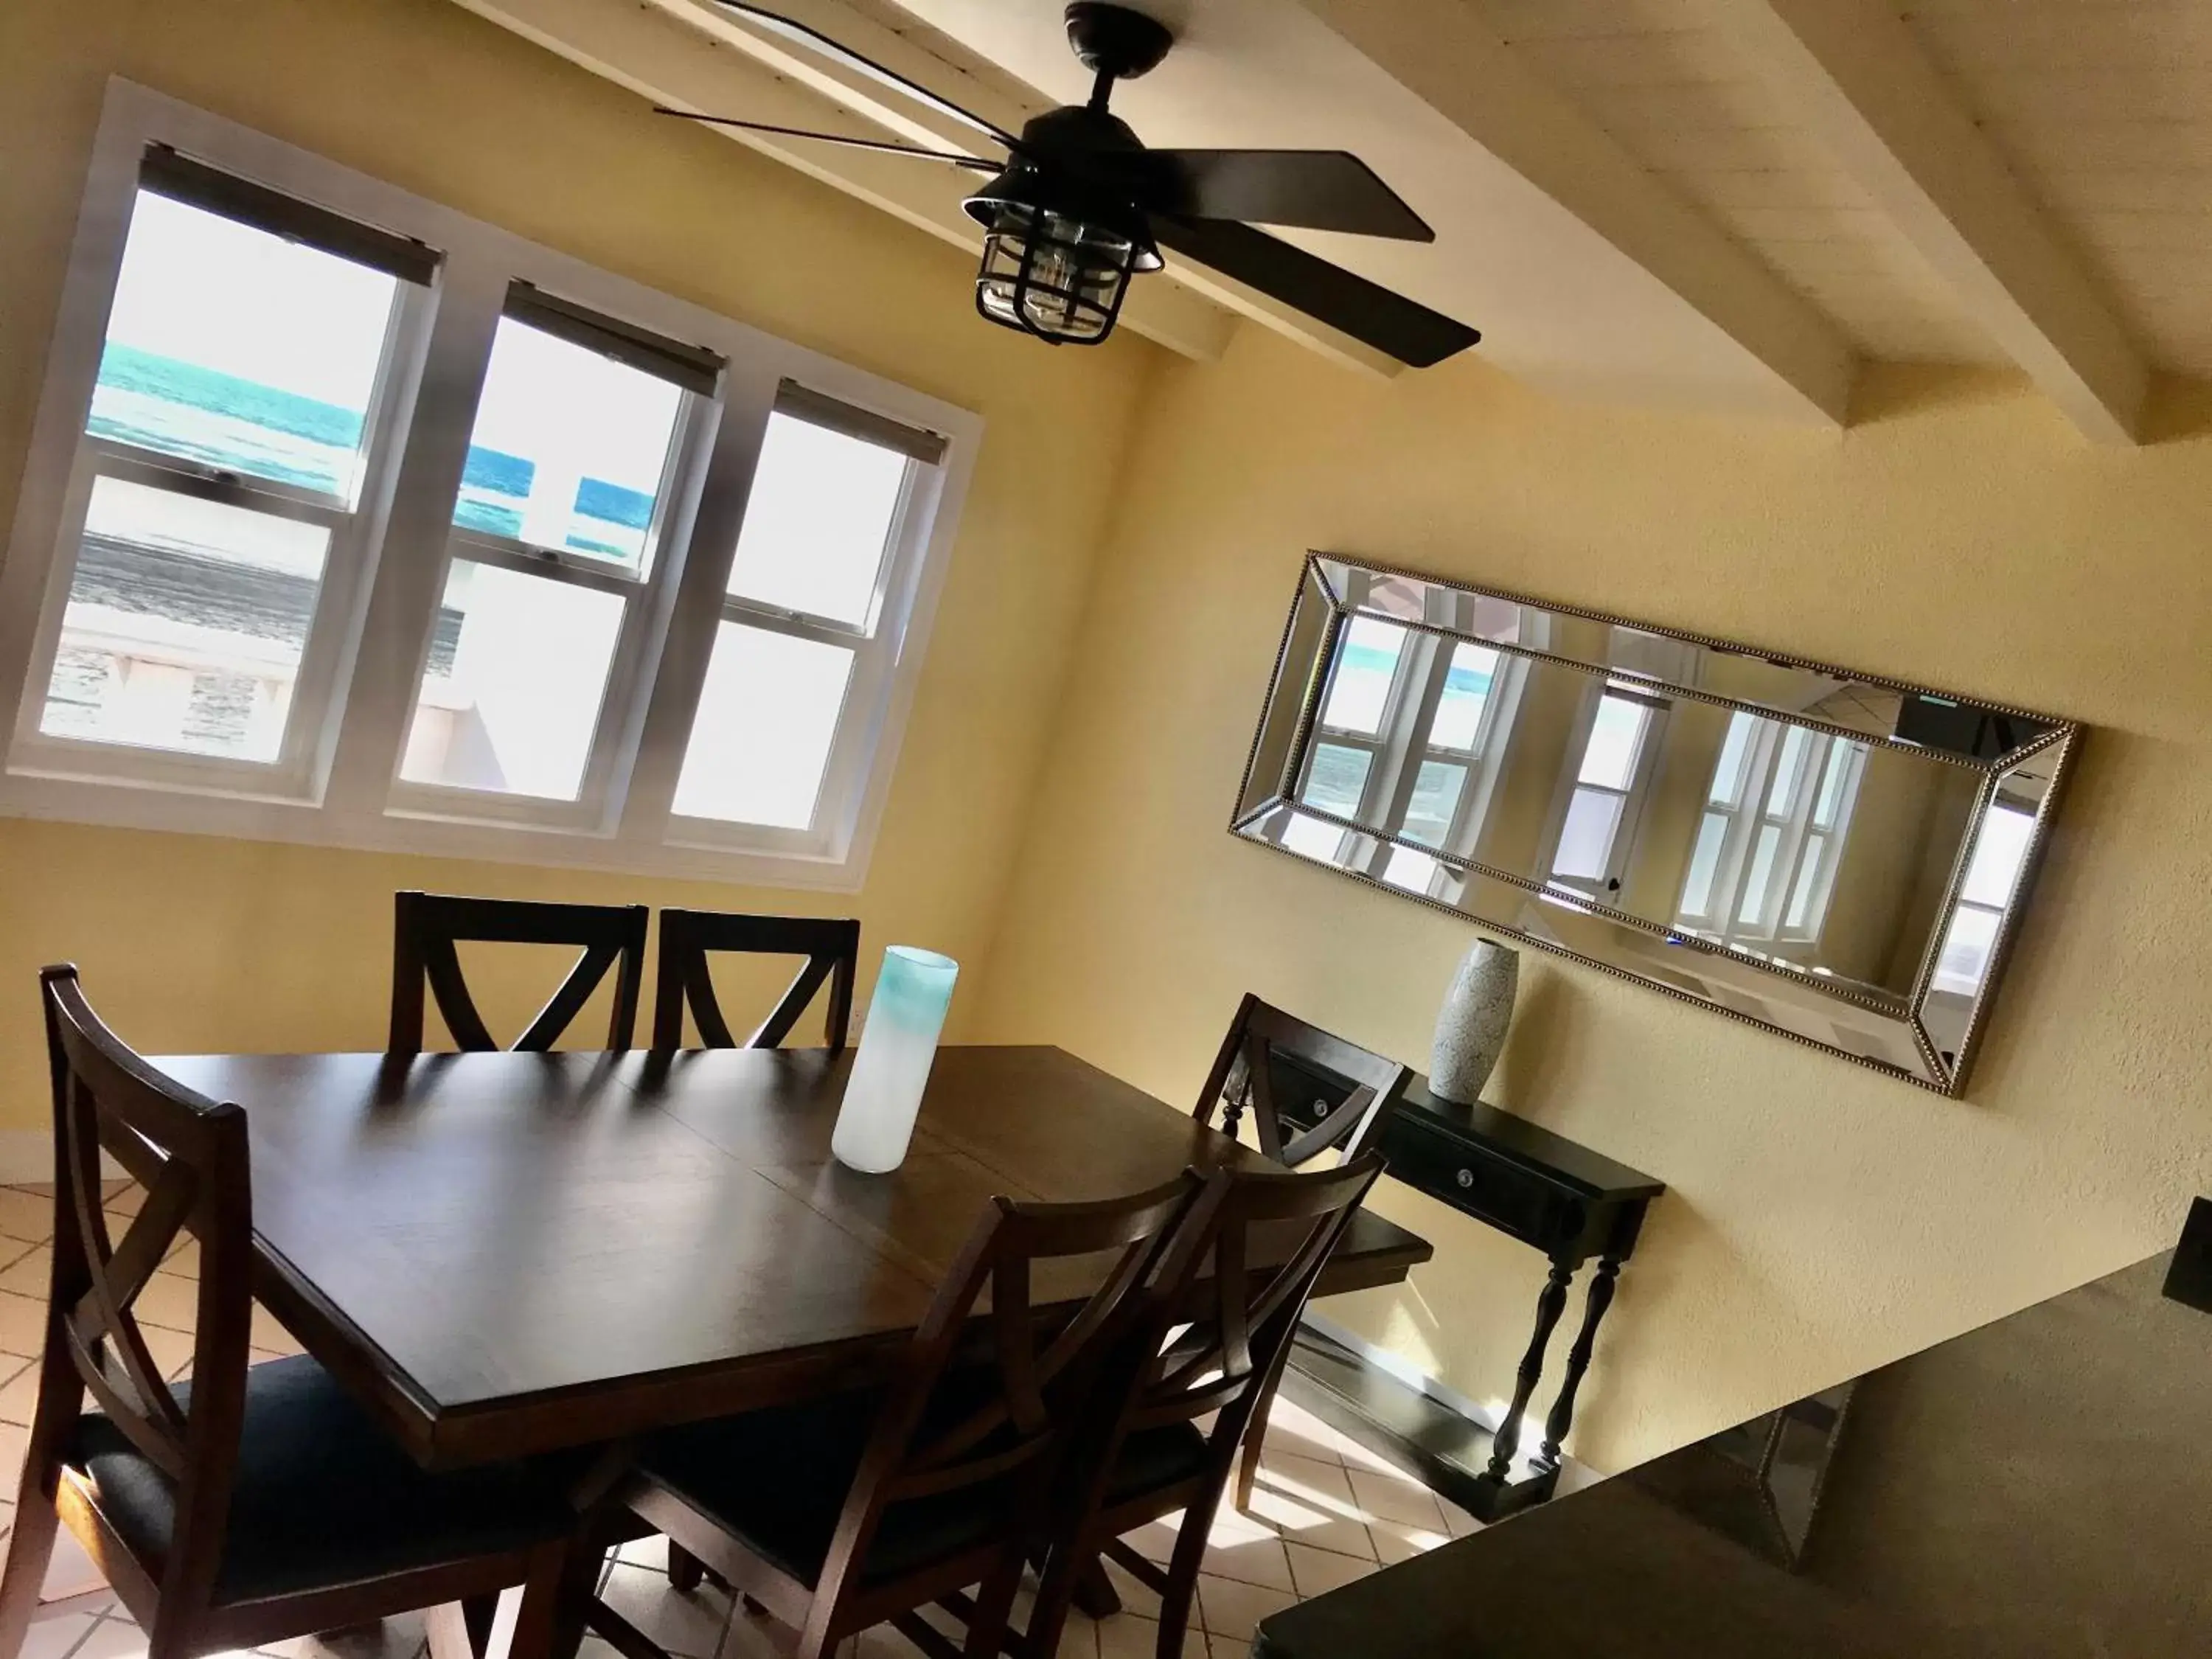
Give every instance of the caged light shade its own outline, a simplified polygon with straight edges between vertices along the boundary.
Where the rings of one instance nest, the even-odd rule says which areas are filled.
[[[1140,214],[1109,198],[1087,199],[1091,193],[1018,160],[964,205],[988,232],[976,286],[977,310],[986,319],[1054,343],[1096,344],[1111,335],[1133,275],[1160,270],[1164,263]]]

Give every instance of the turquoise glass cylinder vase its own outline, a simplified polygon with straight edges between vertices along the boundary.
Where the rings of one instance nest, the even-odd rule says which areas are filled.
[[[893,945],[885,952],[833,1134],[831,1151],[839,1162],[860,1172],[879,1175],[898,1168],[906,1154],[958,974],[958,963],[948,957],[916,947]]]

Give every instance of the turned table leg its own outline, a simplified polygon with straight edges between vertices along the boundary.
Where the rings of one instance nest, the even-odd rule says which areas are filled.
[[[1519,1366],[1514,1395],[1493,1439],[1493,1450],[1483,1479],[1501,1485],[1508,1480],[1519,1442],[1521,1419],[1540,1378],[1549,1340],[1565,1308],[1576,1263],[1555,1259],[1538,1301],[1535,1326],[1529,1344]]]
[[[1585,1312],[1577,1334],[1571,1347],[1563,1382],[1546,1421],[1545,1434],[1536,1467],[1545,1475],[1555,1474],[1561,1462],[1561,1446],[1571,1425],[1577,1391],[1593,1356],[1596,1332],[1613,1296],[1621,1262],[1617,1256],[1602,1257],[1586,1293]]]

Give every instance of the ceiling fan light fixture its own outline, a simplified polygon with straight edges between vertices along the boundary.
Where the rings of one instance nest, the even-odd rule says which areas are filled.
[[[1057,344],[1099,344],[1112,333],[1133,276],[1158,270],[1164,263],[1142,216],[1110,201],[1077,200],[1090,191],[1056,190],[1038,170],[1018,162],[963,205],[985,227],[988,235],[976,283],[976,310],[987,320]]]

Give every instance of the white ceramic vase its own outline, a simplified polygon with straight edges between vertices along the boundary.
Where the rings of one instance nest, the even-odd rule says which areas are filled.
[[[897,1169],[906,1154],[957,976],[958,966],[951,957],[916,947],[894,945],[886,950],[832,1135],[831,1152],[839,1163],[861,1173],[881,1174]]]
[[[1462,1103],[1475,1103],[1499,1057],[1510,1024],[1517,988],[1517,953],[1487,939],[1479,939],[1462,961],[1438,1012],[1430,1069],[1429,1092],[1437,1099]]]

